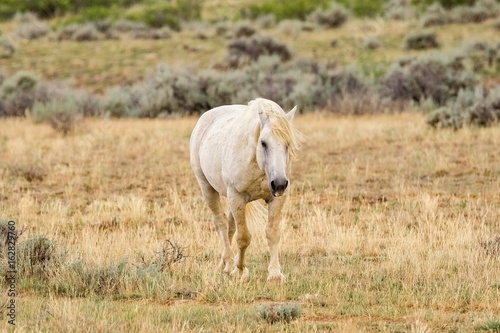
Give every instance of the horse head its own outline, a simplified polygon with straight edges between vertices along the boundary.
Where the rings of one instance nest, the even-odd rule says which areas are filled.
[[[282,196],[287,188],[289,183],[287,176],[288,166],[290,156],[293,156],[296,147],[292,123],[296,110],[295,106],[291,111],[285,114],[280,108],[281,113],[271,112],[267,112],[262,109],[259,111],[260,125],[260,133],[258,137],[256,151],[256,159],[260,169],[264,171],[267,177],[269,189],[274,197]]]

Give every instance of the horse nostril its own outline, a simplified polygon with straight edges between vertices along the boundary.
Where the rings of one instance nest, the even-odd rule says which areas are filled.
[[[286,189],[287,187],[289,182],[287,181],[289,180],[285,180],[284,185],[284,187],[282,188]]]
[[[272,181],[271,182],[271,189],[274,191],[276,191],[276,188],[274,180]]]

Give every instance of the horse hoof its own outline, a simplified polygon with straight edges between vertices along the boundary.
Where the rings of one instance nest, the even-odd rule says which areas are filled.
[[[219,264],[218,266],[218,270],[223,272],[224,273],[230,273],[232,269],[233,266],[234,268],[234,263],[231,261],[227,261],[222,259]]]
[[[240,282],[248,282],[250,279],[249,271],[247,267],[244,267],[243,270],[241,270],[237,267],[235,267],[231,273],[231,275],[237,278],[239,277]]]
[[[275,272],[277,273],[273,273],[269,274],[268,279],[267,277],[267,282],[272,283],[285,283],[286,279],[284,275],[280,272]]]

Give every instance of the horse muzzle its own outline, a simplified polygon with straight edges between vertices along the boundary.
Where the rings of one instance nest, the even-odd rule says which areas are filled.
[[[271,181],[270,183],[270,187],[272,194],[274,197],[278,197],[283,195],[287,187],[289,182],[288,181],[285,177],[284,179],[276,179]]]

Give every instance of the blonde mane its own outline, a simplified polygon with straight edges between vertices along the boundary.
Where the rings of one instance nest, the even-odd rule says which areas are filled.
[[[257,114],[262,113],[266,115],[270,121],[271,131],[274,137],[275,137],[282,142],[288,147],[288,152],[291,157],[295,158],[300,147],[303,135],[291,124],[285,116],[286,114],[280,106],[273,101],[261,98],[257,98],[249,103],[249,108],[253,109]],[[257,125],[256,134],[256,140],[258,140],[260,133],[260,125]]]

